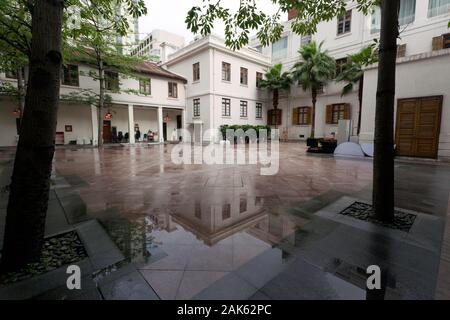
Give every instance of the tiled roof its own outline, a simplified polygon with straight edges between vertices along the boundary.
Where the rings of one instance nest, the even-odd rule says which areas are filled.
[[[185,78],[181,76],[171,72],[165,69],[153,62],[145,61],[143,63],[139,63],[135,68],[137,72],[145,73],[151,75],[163,77],[178,80],[185,82],[188,82]]]

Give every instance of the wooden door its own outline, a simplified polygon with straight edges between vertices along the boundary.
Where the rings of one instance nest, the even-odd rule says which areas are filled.
[[[442,101],[442,96],[430,97],[407,99],[398,100],[396,132],[396,147],[397,155],[405,156],[431,158],[436,158],[438,150],[439,137],[441,117]]]
[[[167,124],[165,121],[163,124],[163,137],[164,141],[167,141]]]
[[[110,143],[112,140],[111,121],[107,120],[106,120],[104,120],[103,123],[103,142],[106,143]]]

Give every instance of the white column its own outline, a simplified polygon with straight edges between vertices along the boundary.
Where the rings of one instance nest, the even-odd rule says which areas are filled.
[[[158,132],[159,142],[164,142],[163,131],[163,110],[162,106],[159,106],[158,109]]]
[[[185,130],[187,130],[186,121],[186,109],[183,109],[182,112],[182,141],[185,142],[186,142],[186,137],[184,135]]]
[[[128,105],[128,112],[129,130],[129,142],[130,144],[134,144],[135,142],[134,121],[134,109],[132,104]]]
[[[92,133],[92,144],[93,146],[97,146],[98,144],[98,121],[97,106],[94,104],[92,104],[91,107],[91,115]]]

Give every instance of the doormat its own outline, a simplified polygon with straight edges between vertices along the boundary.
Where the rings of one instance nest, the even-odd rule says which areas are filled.
[[[361,220],[370,222],[386,227],[393,229],[399,230],[405,232],[409,232],[417,216],[414,214],[403,212],[404,211],[395,210],[394,215],[394,221],[389,223],[383,222],[377,219],[375,216],[372,205],[360,202],[355,202],[338,214],[340,214],[352,217]]]

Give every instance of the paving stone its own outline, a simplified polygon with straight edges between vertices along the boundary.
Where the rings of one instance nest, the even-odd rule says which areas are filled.
[[[82,224],[77,227],[77,231],[85,247],[86,251],[93,266],[94,270],[100,270],[124,260],[124,256],[113,242],[105,231],[95,219]]]
[[[66,273],[67,269],[67,265],[62,267],[23,281],[0,287],[0,299],[17,300],[23,300],[38,296],[57,288],[60,288],[62,284],[65,284],[69,275]],[[81,275],[91,275],[93,271],[92,266],[90,263],[89,259],[85,259],[76,263],[81,269]]]
[[[243,279],[239,277],[233,272],[231,272],[206,288],[196,295],[193,299],[196,300],[243,300],[248,299],[256,293],[257,289],[249,283]]]
[[[155,292],[145,280],[143,276],[138,272],[134,266],[129,265],[117,271],[112,273],[97,283],[105,300],[159,300],[159,298]]]
[[[33,299],[40,300],[101,300],[102,298],[97,288],[95,283],[92,278],[92,274],[81,278],[81,289],[77,289],[69,290],[66,285],[61,286],[52,290],[48,291],[43,294],[36,297]]]
[[[285,269],[286,266],[283,263],[282,252],[283,251],[277,248],[267,250],[261,254],[251,260],[235,271],[237,275],[248,282],[253,286],[259,289]]]

